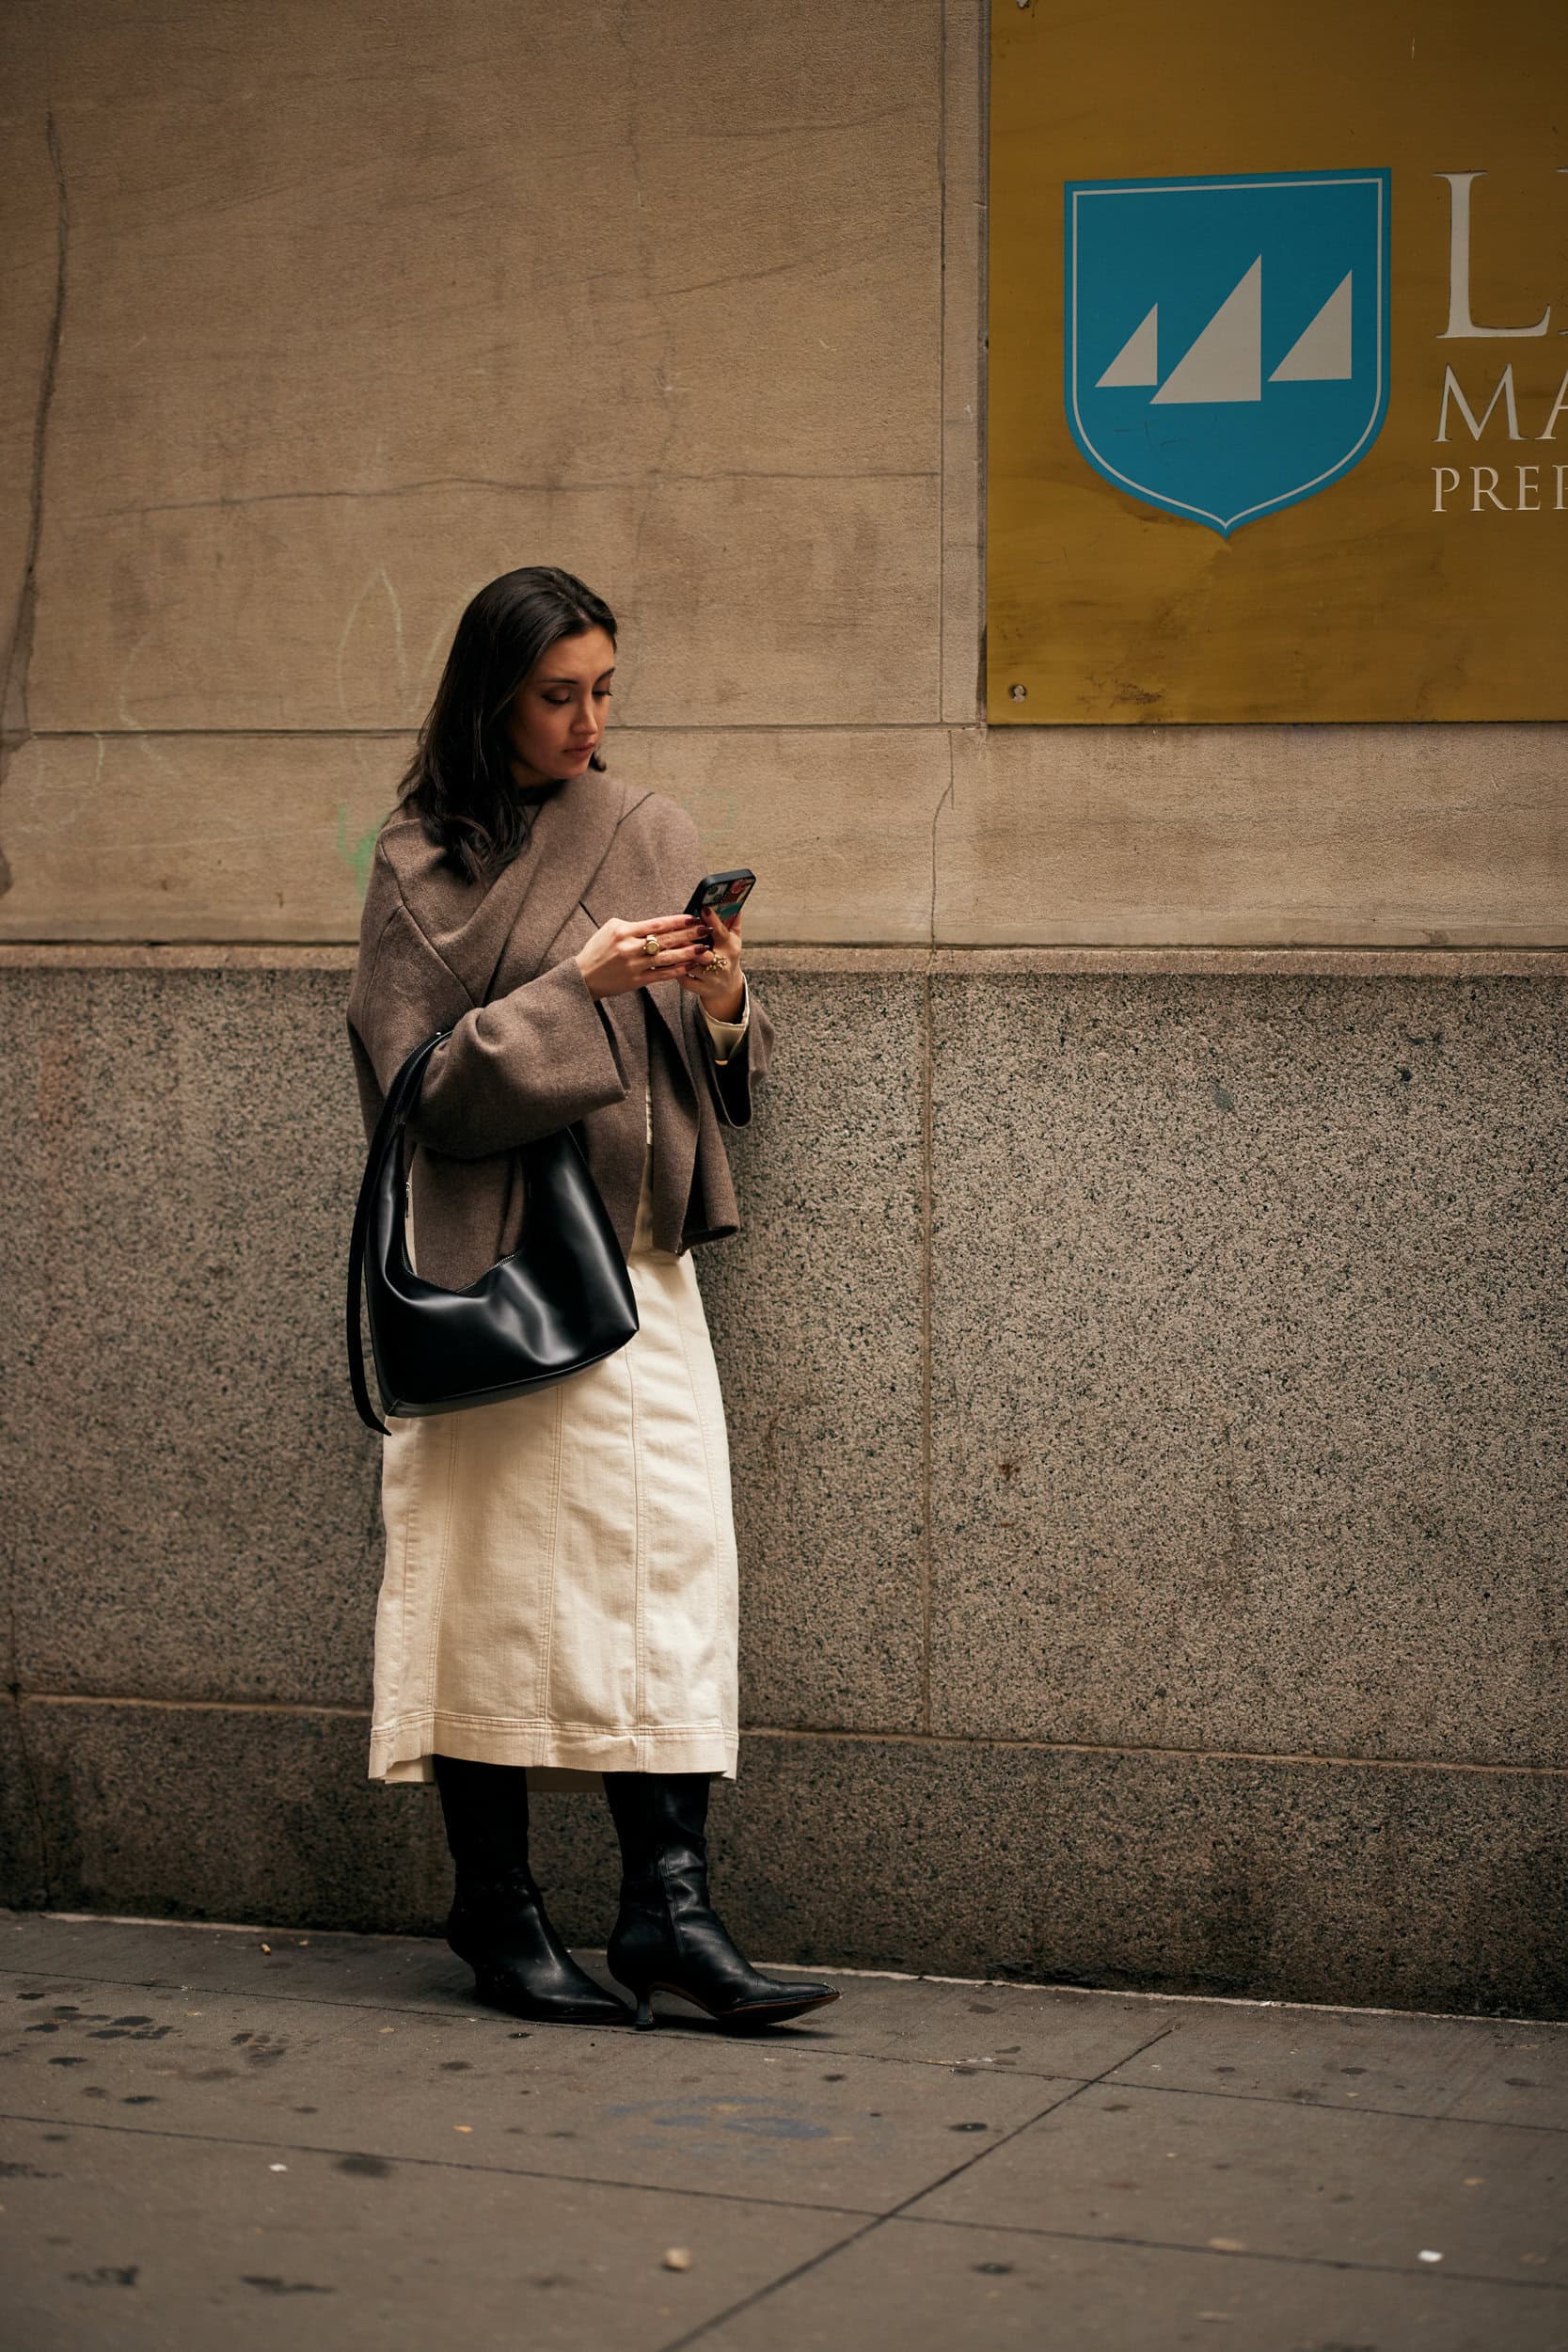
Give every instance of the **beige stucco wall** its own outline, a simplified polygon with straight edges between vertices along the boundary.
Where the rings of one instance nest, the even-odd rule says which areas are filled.
[[[1558,731],[1547,728],[982,730],[980,726],[985,9],[973,0],[874,0],[856,9],[599,0],[564,11],[481,0],[455,18],[437,6],[125,8],[40,0],[8,12],[4,229],[11,263],[0,426],[0,627],[10,622],[0,937],[337,941],[355,934],[360,868],[464,600],[487,576],[524,560],[562,562],[608,595],[625,623],[616,758],[691,806],[717,859],[755,865],[754,937],[780,942],[1561,944],[1568,936]]]

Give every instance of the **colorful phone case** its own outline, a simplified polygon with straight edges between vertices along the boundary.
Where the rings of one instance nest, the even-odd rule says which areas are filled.
[[[689,914],[697,914],[711,909],[726,929],[731,927],[754,885],[755,876],[752,869],[734,869],[705,876],[693,892],[686,910]]]

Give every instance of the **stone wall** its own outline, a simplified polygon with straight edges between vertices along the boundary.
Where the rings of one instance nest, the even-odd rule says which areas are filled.
[[[872,957],[795,949],[758,960],[782,1053],[737,1156],[746,1231],[701,1258],[731,1417],[743,1584],[743,1766],[722,1813],[729,1909],[776,1956],[1461,2007],[1562,2002],[1561,1528],[1564,1522],[1562,1017],[1568,977],[1412,973],[1075,969],[1091,958]],[[360,1140],[346,1078],[342,960],[62,963],[8,972],[0,1093],[18,1156],[5,1231],[13,1642],[12,1893],[73,1907],[391,1927],[434,1925],[444,1885],[433,1800],[364,1783],[369,1648],[380,1557],[375,1441],[352,1419],[341,1359],[339,1279]],[[546,1867],[575,1934],[602,1940],[611,1894],[607,1822],[591,1799],[546,1799]]]
[[[360,1147],[341,1016],[366,858],[463,602],[494,571],[536,559],[580,570],[624,619],[613,763],[689,806],[715,862],[754,865],[756,969],[784,1035],[776,1079],[736,1155],[747,1231],[703,1261],[731,1420],[745,1584],[742,1778],[720,1806],[727,1910],[772,1955],[1465,2007],[1562,2003],[1562,993],[1568,972],[1559,730],[1547,727],[983,729],[977,708],[982,612],[985,18],[975,0],[872,0],[854,12],[670,0],[284,7],[25,0],[5,23],[7,306],[0,317],[0,1100],[15,1150],[5,1225],[4,1558],[10,1607],[4,1890],[23,1902],[370,1926],[432,1925],[445,1883],[430,1799],[364,1783],[364,1711],[378,1540],[375,1445],[351,1417],[341,1359],[340,1270]],[[544,1800],[544,1863],[573,1933],[603,1937],[610,1852],[596,1804]]]

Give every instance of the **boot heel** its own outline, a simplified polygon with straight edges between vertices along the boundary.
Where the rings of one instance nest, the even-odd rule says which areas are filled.
[[[609,1948],[609,1965],[621,1982],[638,1994],[638,2026],[649,2025],[647,1993],[655,1987],[694,2004],[720,2026],[740,2030],[785,2023],[838,1998],[836,1989],[824,1983],[772,1977],[752,1966],[736,1946],[712,1904],[708,1884],[705,1822],[711,1773],[616,1772],[604,1774],[604,1784],[621,1848],[623,1869],[620,1908]]]
[[[520,2017],[592,2026],[630,2025],[627,2008],[578,1966],[550,1921],[528,1861],[527,1768],[480,1763],[436,1754],[433,1765],[457,1877],[446,1937],[454,1955],[473,1969],[475,1999]]]
[[[656,2021],[652,2009],[650,1991],[645,1987],[637,1991],[635,1994],[637,2004],[635,2019],[635,2029],[645,2030],[654,2028]]]

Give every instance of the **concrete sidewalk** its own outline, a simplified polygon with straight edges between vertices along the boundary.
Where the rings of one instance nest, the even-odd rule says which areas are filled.
[[[693,2014],[655,2034],[524,2026],[467,2001],[467,1973],[432,1942],[0,1915],[5,2342],[21,2352],[205,2351],[573,2347],[575,2352],[784,2352],[1028,2346],[1114,2352],[1209,2344],[1271,2352],[1542,2352],[1568,2346],[1568,2026],[1272,2007],[920,1979],[845,1977],[835,2008],[753,2040],[723,2038]]]

